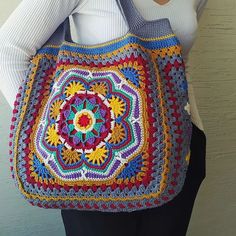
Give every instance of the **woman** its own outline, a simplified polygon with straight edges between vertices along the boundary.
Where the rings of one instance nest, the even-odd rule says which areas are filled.
[[[90,45],[105,42],[123,35],[127,32],[127,27],[115,0],[36,0],[23,0],[7,20],[1,28],[0,47],[0,65],[1,91],[12,108],[18,88],[26,70],[31,56],[43,45],[58,26],[68,15],[72,15],[74,21],[77,38],[72,41]],[[191,153],[189,166],[184,186],[181,192],[171,201],[160,207],[128,213],[112,213],[85,211],[69,210],[61,210],[62,217],[67,236],[82,235],[155,235],[168,236],[175,235],[182,236],[186,234],[195,198],[201,183],[205,177],[205,162],[206,138],[201,120],[199,116],[195,101],[193,89],[189,76],[188,75],[191,116],[193,126],[193,130],[191,142]],[[133,0],[136,9],[145,19],[150,20],[161,18],[169,18],[171,24],[173,29],[183,46],[183,56],[187,66],[187,57],[195,38],[197,30],[197,25],[207,0]]]

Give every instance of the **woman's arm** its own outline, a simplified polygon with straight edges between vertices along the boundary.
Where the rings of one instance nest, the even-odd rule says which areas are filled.
[[[198,24],[199,22],[201,17],[206,5],[208,1],[209,0],[196,0],[196,17]],[[191,76],[190,78],[188,69],[190,68],[189,61],[190,60],[186,59],[187,63],[186,64],[186,72],[188,75],[188,82],[191,83]]]
[[[194,90],[191,76],[189,72],[190,65],[189,60],[187,60],[186,67],[186,75],[188,83],[188,88],[190,104],[191,104],[190,108],[191,116],[191,121],[192,119],[193,123],[198,124],[198,127],[202,130],[204,130],[204,128],[199,112],[197,108],[197,103],[196,103]],[[196,16],[198,23],[200,19],[205,8],[205,6],[208,0],[197,0],[196,12]]]
[[[13,109],[14,105],[14,100],[21,82],[29,65],[29,61],[32,55],[36,53],[37,49],[41,48],[48,39],[60,24],[64,21],[66,17],[70,15],[74,9],[78,7],[85,0],[23,0],[12,13],[2,26],[0,30],[0,89],[9,104]]]

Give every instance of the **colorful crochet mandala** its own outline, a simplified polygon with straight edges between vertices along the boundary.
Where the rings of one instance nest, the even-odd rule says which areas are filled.
[[[31,61],[29,70],[19,90],[14,105],[10,137],[10,156],[12,176],[22,195],[30,204],[45,208],[73,209],[107,211],[131,211],[160,206],[174,198],[181,191],[185,178],[190,156],[190,144],[192,128],[189,109],[188,90],[183,59],[181,53],[181,46],[174,33],[162,37],[145,39],[129,33],[123,37],[97,46],[82,46],[64,41],[60,46],[54,45],[47,45],[39,49]]]

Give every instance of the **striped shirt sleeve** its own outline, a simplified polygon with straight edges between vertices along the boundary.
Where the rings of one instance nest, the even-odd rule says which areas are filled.
[[[71,13],[83,0],[22,0],[20,3],[4,23],[0,29],[0,89],[10,106],[13,108],[15,97],[18,91],[21,81],[24,76],[29,65],[29,61],[32,55],[36,54],[36,50],[43,46],[43,45],[55,30]]]

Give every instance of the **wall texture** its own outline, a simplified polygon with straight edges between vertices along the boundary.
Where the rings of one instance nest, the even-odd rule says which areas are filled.
[[[235,107],[236,99],[236,14],[236,4],[235,0],[208,0],[208,3],[200,21],[198,35],[195,44],[190,53],[191,69],[191,73],[200,114],[202,118],[205,131],[207,138],[207,175],[200,188],[195,203],[187,235],[196,236],[200,235],[209,236],[229,236],[236,235],[235,219],[236,215],[236,200],[235,195],[236,183],[235,179],[236,167],[235,161],[236,145],[236,111]],[[8,132],[11,110],[0,93],[0,131],[1,135],[0,146],[0,183],[1,187],[0,200],[0,236],[42,236],[63,236],[65,235],[59,211],[42,209],[30,206],[19,194],[18,190],[14,188],[13,181],[10,176],[8,154]],[[13,0],[9,1],[3,0],[0,3],[0,24],[2,24],[21,0]]]
[[[207,138],[207,158],[206,168],[207,176],[200,189],[198,197],[195,202],[195,206],[189,228],[188,235],[225,236],[229,236],[236,235],[235,219],[236,217],[236,200],[235,196],[236,182],[235,178],[236,170],[236,163],[235,159],[236,153],[236,87],[236,0],[209,0],[199,26],[199,35],[194,46],[191,51],[192,76],[199,109],[203,122]]]

